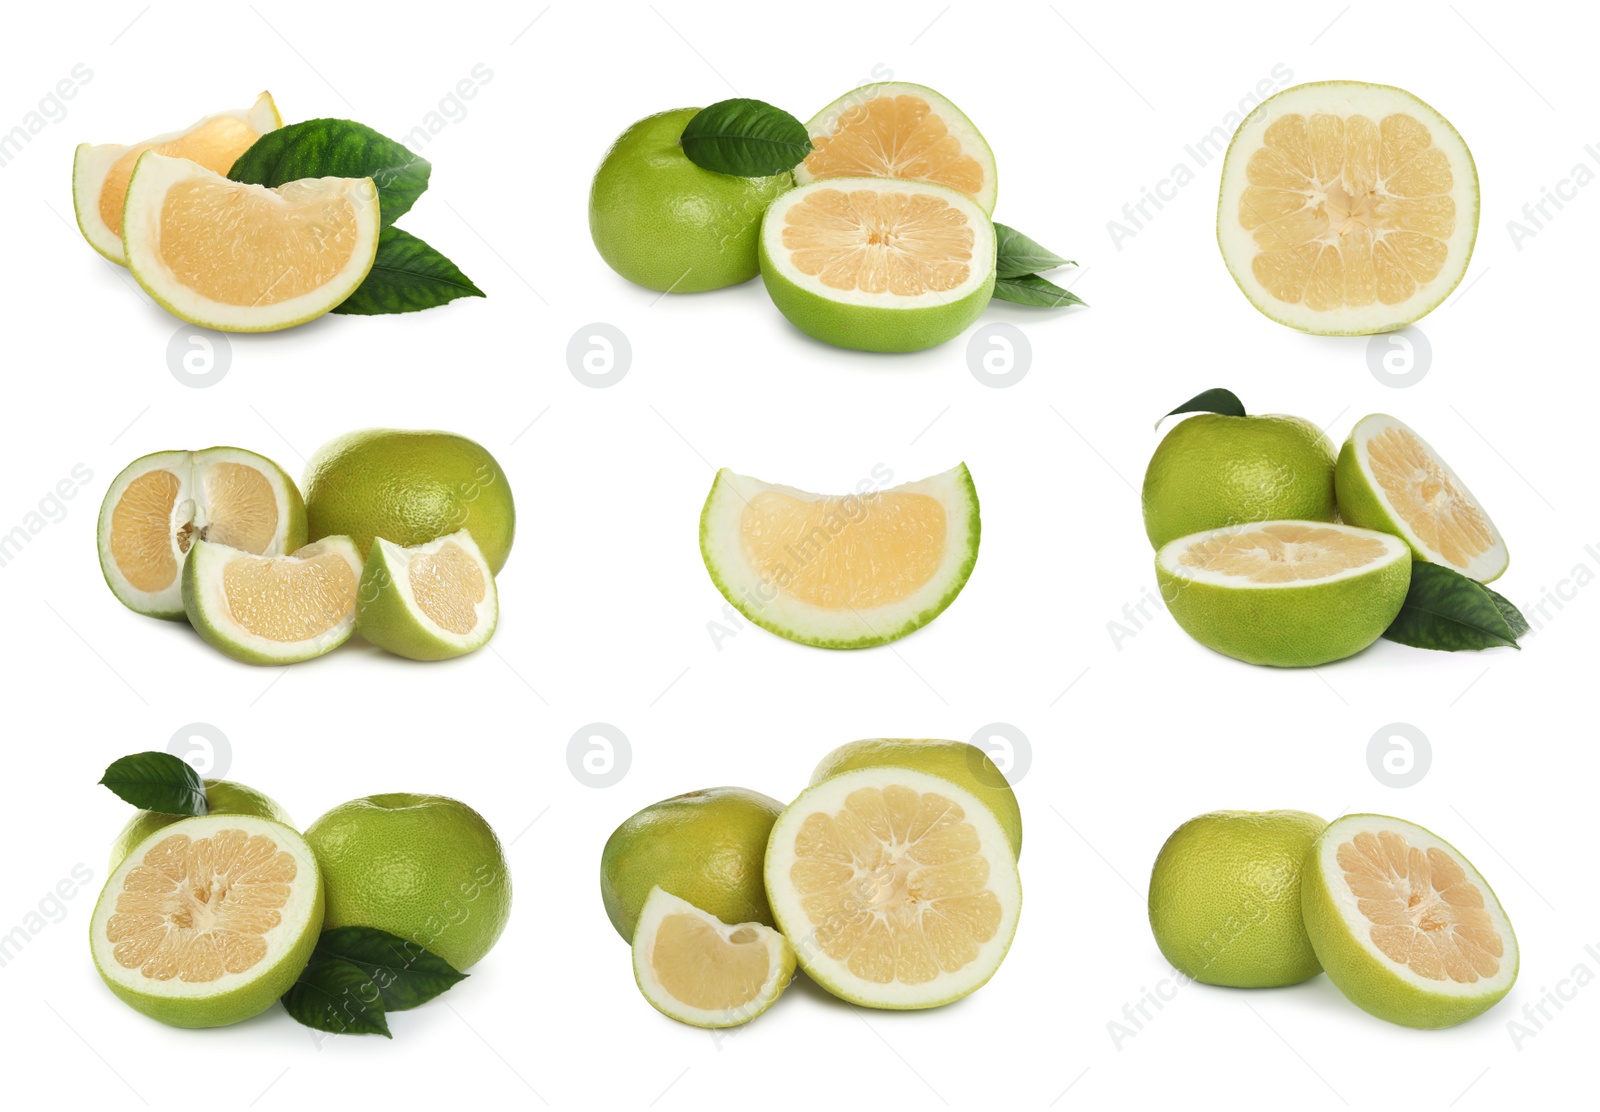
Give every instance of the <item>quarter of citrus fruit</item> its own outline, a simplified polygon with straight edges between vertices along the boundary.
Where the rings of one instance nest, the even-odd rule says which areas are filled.
[[[1201,983],[1238,988],[1292,986],[1322,972],[1301,917],[1302,868],[1308,850],[1327,824],[1315,815],[1296,810],[1262,812],[1218,811],[1193,818],[1174,831],[1158,854],[1151,876],[1148,901],[1150,925],[1161,953],[1176,970]]]
[[[761,224],[760,263],[764,284],[775,305],[800,331],[831,345],[867,351],[907,353],[948,342],[977,320],[993,296],[997,239],[987,214],[966,194],[924,182],[857,177],[828,179],[791,190],[771,203]]]
[[[1455,472],[1430,445],[1405,424],[1385,414],[1371,414],[1358,422],[1339,453],[1335,483],[1343,521],[1394,534],[1404,539],[1418,559],[1443,565],[1481,582],[1491,582],[1504,572],[1509,562],[1507,546],[1488,514]]]
[[[881,491],[835,496],[813,494],[720,470],[701,514],[700,545],[707,571],[723,596],[751,622],[793,641],[829,648],[860,648],[896,640],[931,622],[957,597],[977,560],[980,532],[979,504],[970,474],[964,464],[936,476]]]
[[[1509,919],[1487,882],[1457,849],[1418,825],[1382,815],[1358,814],[1338,818],[1322,832],[1306,858],[1302,888],[1304,921],[1313,946],[1330,979],[1351,1001],[1380,1019],[1409,1027],[1440,1028],[1456,1025],[1485,1012],[1507,994],[1517,978],[1520,952]]]
[[[1349,657],[1370,645],[1389,627],[1403,605],[1410,582],[1411,555],[1404,543],[1392,535],[1340,524],[1304,521],[1271,521],[1207,531],[1173,540],[1156,553],[1156,575],[1163,599],[1180,628],[1206,647],[1249,663],[1286,667],[1314,666]]]
[[[366,277],[374,263],[381,224],[377,191],[372,179],[321,178],[292,181],[276,188],[237,183],[194,162],[147,151],[138,158],[128,189],[123,218],[123,242],[131,272],[148,294],[170,313],[194,325],[230,332],[273,331],[301,324],[327,313],[350,296]]]
[[[97,533],[100,562],[106,582],[120,602],[139,613],[162,618],[182,619],[181,569],[190,547],[198,540],[210,540],[257,555],[276,556],[295,550],[306,542],[306,507],[292,479],[275,463],[254,453],[227,446],[201,450],[157,452],[132,461],[111,483],[100,509]]]
[[[757,922],[771,927],[773,921],[762,880],[762,863],[772,825],[784,806],[767,795],[737,787],[717,787],[685,793],[650,805],[624,821],[612,832],[601,853],[600,884],[606,915],[622,938],[633,941],[643,907],[653,888],[661,887],[725,923]]]
[[[349,537],[331,537],[303,546],[288,556],[260,557],[213,542],[196,542],[185,562],[181,582],[187,619],[204,640],[225,654],[244,663],[270,665],[293,663],[320,656],[343,644],[354,631],[356,603],[362,564]]]
[[[98,970],[113,993],[137,1011],[169,1025],[192,1028],[220,1026],[239,1022],[266,1011],[292,986],[308,962],[324,922],[324,889],[317,862],[303,838],[284,824],[247,815],[208,815],[185,819],[159,829],[138,844],[109,877],[95,907],[90,929],[92,953]]]
[[[1294,86],[1262,102],[1240,125],[1224,158],[1218,214],[1218,239],[1225,262],[1244,295],[1267,317],[1299,330],[1322,335],[1363,335],[1400,329],[1436,308],[1460,282],[1471,258],[1479,217],[1479,183],[1470,150],[1447,120],[1412,94],[1394,87],[1350,81],[1328,81]]]
[[[1335,454],[1332,443],[1315,424],[1297,417],[1280,415],[1244,416],[1202,413],[1182,420],[1163,437],[1148,465],[1141,494],[1146,533],[1155,549],[1177,538],[1208,529],[1275,519],[1336,521],[1334,480]]]
[[[903,82],[879,82],[858,87],[827,106],[806,125],[814,148],[794,171],[799,184],[836,177],[877,177],[928,182],[954,189],[970,197],[989,215],[995,208],[997,184],[994,156],[982,135],[953,103],[929,87]]]
[[[964,997],[990,980],[1008,951],[1021,912],[1022,892],[1011,841],[987,804],[955,782],[907,768],[875,767],[847,771],[808,788],[782,813],[773,829],[765,860],[766,885],[774,916],[808,975],[834,995],[858,1005],[892,1009],[931,1008]]]
[[[111,144],[80,144],[76,150],[73,168],[73,197],[78,226],[88,243],[106,258],[120,265],[127,265],[122,239],[124,203],[135,163],[147,149],[162,155],[190,160],[217,174],[226,175],[236,159],[263,134],[281,127],[282,121],[270,94],[264,91],[250,108],[230,110],[206,116],[190,126],[129,145]]]
[[[384,930],[419,944],[461,972],[481,960],[497,942],[508,920],[512,898],[511,876],[500,841],[484,817],[464,803],[439,795],[391,793],[357,799],[332,808],[309,826],[304,834],[322,868],[327,894],[327,927],[366,926]]]
[[[981,748],[966,742],[931,739],[874,738],[856,741],[838,747],[823,758],[812,773],[811,784],[817,784],[841,773],[863,768],[900,767],[928,773],[956,783],[986,804],[1005,831],[1015,857],[1019,857],[1022,841],[1022,820],[1014,791],[1002,772]]]
[[[363,560],[367,557],[376,536],[403,547],[422,545],[466,528],[496,575],[505,565],[515,533],[515,505],[507,476],[486,448],[463,436],[443,431],[379,429],[352,432],[322,445],[308,463],[303,480],[310,540],[336,534],[352,537]]]
[[[781,933],[759,922],[728,924],[658,887],[652,888],[643,906],[632,944],[635,977],[642,994],[658,1011],[681,1022],[704,1028],[734,1027],[756,1018],[775,1002],[790,982],[795,968],[795,952]]]
[[[601,161],[591,185],[588,209],[592,240],[605,262],[623,278],[651,289],[679,293],[701,292],[746,282],[758,274],[756,250],[761,217],[771,201],[794,185],[791,173],[752,178],[722,174],[697,166],[685,156],[680,141],[684,128],[700,109],[690,108],[656,113],[633,124],[616,139]]]
[[[273,820],[292,829],[295,825],[286,810],[264,793],[237,782],[217,779],[205,779],[207,815],[247,815]],[[113,873],[135,848],[152,833],[182,820],[183,816],[141,810],[130,819],[114,841],[107,874]]]
[[[422,545],[403,547],[381,538],[374,539],[360,583],[356,614],[356,628],[366,640],[390,652],[416,660],[443,660],[463,655],[484,646],[492,636],[497,622],[497,594],[492,572],[468,530],[462,530]]]

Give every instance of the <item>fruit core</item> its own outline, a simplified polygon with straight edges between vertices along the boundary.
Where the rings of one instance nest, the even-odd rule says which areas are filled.
[[[1235,577],[1259,584],[1278,584],[1325,579],[1341,572],[1369,565],[1384,557],[1390,551],[1381,539],[1335,529],[1300,523],[1273,523],[1262,527],[1213,535],[1193,544],[1178,558],[1181,566]]]
[[[204,516],[193,500],[178,498],[184,483],[173,471],[161,467],[138,476],[129,483],[112,512],[110,548],[119,571],[136,590],[154,593],[170,585],[177,576],[179,558],[186,554],[196,539],[208,539],[251,553],[264,554],[276,538],[278,525],[278,499],[272,484],[253,466],[221,461],[204,467],[200,475],[205,507]]]
[[[793,203],[784,213],[782,242],[795,268],[832,289],[908,297],[958,289],[969,280],[976,236],[965,213],[942,198],[927,193],[821,188]]]

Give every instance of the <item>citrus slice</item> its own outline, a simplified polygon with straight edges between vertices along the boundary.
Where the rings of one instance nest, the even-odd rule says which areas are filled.
[[[485,645],[494,633],[497,620],[497,593],[492,571],[468,530],[462,530],[421,545],[407,548],[377,537],[370,549],[360,583],[356,614],[357,628],[366,640],[388,651],[415,660],[443,660],[467,654]]]
[[[236,183],[192,161],[146,151],[136,163],[124,210],[123,238],[130,268],[144,290],[168,311],[191,324],[225,331],[258,332],[288,328],[321,316],[343,302],[364,280],[374,261],[380,228],[378,192],[371,178],[307,178],[274,188]]]
[[[989,145],[967,117],[944,96],[924,86],[899,81],[864,85],[842,96],[818,113],[806,126],[814,148],[793,173],[800,184],[836,177],[875,177],[928,182],[954,189],[972,198],[988,215],[994,211],[997,187],[995,160]]]
[[[1177,623],[1195,640],[1216,651],[1250,663],[1286,667],[1319,665],[1354,655],[1380,637],[1399,612],[1409,587],[1411,559],[1407,545],[1390,534],[1328,522],[1281,520],[1231,526],[1194,534],[1169,542],[1156,553],[1156,574],[1163,599]]]
[[[197,451],[169,451],[150,454],[133,461],[112,481],[101,506],[97,534],[100,563],[108,586],[124,605],[144,615],[174,619],[184,617],[180,578],[184,559],[194,541],[209,539],[255,555],[278,556],[302,546],[307,538],[306,507],[294,482],[277,464],[255,453],[231,447],[215,447]]]
[[[970,475],[964,464],[942,474],[885,490],[839,496],[813,494],[720,470],[701,514],[700,547],[709,575],[723,596],[751,622],[791,640],[827,648],[860,648],[896,640],[931,622],[956,598],[970,575],[977,557],[980,532],[979,505]]]
[[[191,624],[207,642],[234,659],[250,664],[286,664],[317,657],[344,643],[354,630],[356,604],[362,561],[348,537],[329,537],[305,546],[286,556],[257,556],[217,543],[197,541],[183,565],[182,590],[185,611]]]
[[[131,145],[81,143],[76,150],[73,168],[73,197],[78,226],[89,244],[110,261],[127,266],[122,237],[124,202],[135,163],[147,149],[162,155],[189,159],[218,174],[226,175],[238,157],[265,133],[283,126],[271,94],[264,91],[250,108],[231,110],[204,117],[185,129],[159,135]]]
[[[1400,420],[1384,414],[1371,414],[1358,422],[1340,452],[1334,478],[1341,517],[1350,523],[1398,535],[1408,543],[1417,559],[1440,564],[1486,584],[1499,577],[1508,566],[1509,556],[1505,541],[1479,502],[1451,468],[1428,443]]]
[[[1307,857],[1301,888],[1304,921],[1314,949],[1330,980],[1354,1003],[1379,1018],[1408,1027],[1439,1028],[1456,1025],[1483,1013],[1507,994],[1518,976],[1519,950],[1509,919],[1487,882],[1457,849],[1420,826],[1384,815],[1358,814],[1336,819],[1319,837]]]
[[[746,1023],[763,1013],[789,985],[795,966],[795,953],[783,935],[760,923],[728,924],[656,886],[646,899],[633,942],[634,973],[641,992],[658,1011],[680,1022],[704,1028],[724,1028]]]
[[[296,981],[316,945],[325,915],[322,881],[315,857],[299,834],[275,821],[246,815],[210,815],[182,820],[150,834],[111,874],[97,902],[91,924],[91,947],[97,969],[114,994],[139,1012],[175,1027],[220,1027],[248,1019],[270,1008]]]
[[[1410,93],[1394,87],[1349,81],[1332,81],[1298,85],[1269,98],[1252,111],[1235,133],[1223,163],[1218,216],[1218,239],[1225,262],[1242,291],[1263,315],[1296,329],[1322,335],[1362,335],[1395,330],[1417,320],[1439,305],[1460,282],[1471,258],[1479,217],[1479,188],[1474,162],[1465,142],[1444,117]]]
[[[867,351],[902,352],[921,350],[953,339],[977,319],[991,298],[995,277],[995,234],[986,214],[967,196],[941,186],[918,182],[856,177],[831,179],[795,188],[774,200],[763,217],[760,247],[761,277],[775,305],[801,331],[828,344]]]
[[[1008,835],[982,800],[951,781],[911,769],[878,766],[846,772],[808,788],[776,821],[768,847],[764,869],[768,895],[779,928],[795,947],[799,963],[812,978],[836,996],[860,1005],[893,1009],[929,1008],[957,1000],[985,984],[999,967],[1012,941],[1023,895]]]

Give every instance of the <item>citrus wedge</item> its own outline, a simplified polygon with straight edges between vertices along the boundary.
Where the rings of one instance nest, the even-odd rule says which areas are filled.
[[[1342,520],[1402,537],[1418,559],[1440,564],[1485,583],[1498,578],[1508,566],[1509,556],[1505,542],[1485,510],[1452,469],[1427,442],[1401,421],[1384,414],[1371,414],[1358,422],[1340,452],[1334,478]]]
[[[1356,813],[1333,821],[1313,844],[1304,867],[1301,888],[1304,923],[1317,956],[1331,980],[1352,1002],[1379,1018],[1411,1028],[1451,1027],[1481,1014],[1505,996],[1515,982],[1519,966],[1519,948],[1508,917],[1484,878],[1454,847],[1418,825],[1386,816]]]
[[[989,215],[995,208],[997,185],[994,155],[981,134],[954,104],[932,89],[911,83],[885,82],[860,86],[829,104],[806,125],[814,148],[793,173],[799,184],[836,177],[877,177],[928,182],[957,190],[972,199]]]
[[[361,579],[356,612],[356,627],[366,640],[390,652],[416,660],[441,660],[460,656],[482,647],[492,637],[497,621],[497,593],[492,571],[468,530],[462,530],[422,545],[406,548],[378,537],[373,541]]]
[[[136,1011],[178,1028],[215,1027],[239,1022],[267,1010],[295,983],[316,945],[324,918],[324,894],[317,861],[304,840],[289,827],[267,819],[242,815],[210,815],[178,821],[151,834],[111,874],[97,902],[91,924],[91,948],[97,968],[111,991]]]
[[[345,300],[363,282],[374,261],[380,228],[378,192],[371,178],[315,178],[289,182],[274,189],[234,182],[192,161],[147,151],[136,162],[124,210],[123,239],[131,271],[148,294],[172,314],[195,325],[236,333],[270,331],[301,324],[325,314]]]
[[[886,490],[840,496],[817,495],[720,470],[701,514],[700,547],[709,575],[723,596],[751,622],[791,640],[827,648],[861,648],[896,640],[931,622],[953,601],[967,581],[977,558],[980,530],[978,499],[965,464],[941,474]]]
[[[1237,129],[1223,163],[1217,237],[1227,266],[1246,297],[1268,318],[1302,331],[1326,335],[1362,335],[1395,330],[1417,320],[1439,305],[1460,282],[1471,258],[1479,217],[1479,188],[1474,162],[1466,144],[1447,120],[1412,94],[1397,88],[1348,80],[1297,85],[1262,102]]]
[[[76,150],[73,169],[73,197],[78,226],[89,244],[110,261],[127,266],[122,237],[124,203],[135,162],[149,149],[166,156],[189,159],[215,173],[226,175],[238,157],[263,134],[283,125],[270,93],[263,92],[250,108],[225,111],[202,118],[187,128],[159,135],[131,145],[81,143]]]
[[[1410,581],[1411,555],[1404,542],[1389,534],[1336,523],[1283,520],[1224,527],[1183,537],[1164,545],[1156,554],[1156,576],[1165,603],[1180,627],[1204,646],[1249,663],[1287,667],[1319,665],[1353,655],[1379,638],[1400,612]]]
[[[1005,831],[984,802],[952,781],[906,768],[876,767],[846,772],[808,788],[776,821],[766,854],[765,879],[774,916],[808,975],[834,995],[859,1005],[892,1009],[928,1008],[955,1001],[984,985],[998,969],[1010,945],[1020,914],[1022,892],[1014,855]]]
[[[967,196],[942,186],[919,182],[857,177],[835,178],[794,189],[773,200],[762,221],[760,255],[762,279],[775,305],[800,331],[834,346],[870,351],[901,352],[921,350],[952,340],[976,320],[991,299],[995,278],[996,236],[985,212]]]
[[[191,624],[207,642],[235,660],[253,664],[286,664],[317,657],[346,642],[354,630],[356,604],[362,563],[353,543],[346,537],[328,537],[303,547],[290,555],[273,557],[257,556],[204,540],[193,545],[183,567],[182,590],[185,611]]]
[[[303,545],[307,536],[306,509],[295,483],[277,464],[257,454],[233,447],[215,447],[197,451],[169,451],[150,454],[133,461],[112,481],[101,506],[97,533],[100,562],[108,586],[124,605],[144,615],[174,619],[184,617],[180,580],[183,562],[193,542],[208,539],[255,555],[280,556]]]
[[[728,924],[655,886],[646,899],[633,942],[634,973],[641,992],[656,1009],[677,1021],[704,1028],[722,1028],[740,1025],[759,1016],[779,997],[791,980],[795,966],[795,953],[782,934],[760,923]]]

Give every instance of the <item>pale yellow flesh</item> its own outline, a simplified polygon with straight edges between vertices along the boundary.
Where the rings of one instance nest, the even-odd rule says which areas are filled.
[[[145,142],[132,146],[113,163],[102,183],[99,201],[99,214],[106,227],[120,230],[129,181],[139,156],[149,149],[166,156],[188,159],[220,175],[227,175],[233,164],[260,136],[246,121],[230,116],[220,116],[209,120],[181,136],[159,143]]]
[[[1498,542],[1491,523],[1470,494],[1460,487],[1421,441],[1407,429],[1390,427],[1366,441],[1370,472],[1401,521],[1414,533],[1421,545],[1458,569],[1465,569]]]
[[[480,623],[477,608],[487,596],[488,582],[481,566],[464,548],[453,542],[446,542],[432,555],[419,555],[411,560],[408,569],[409,582],[417,606],[428,619],[449,633],[460,635],[471,633]]]
[[[860,979],[877,984],[924,984],[962,969],[978,959],[981,946],[996,936],[1004,914],[999,900],[989,886],[990,866],[982,851],[979,833],[956,802],[944,795],[895,785],[851,791],[838,812],[819,811],[806,816],[795,838],[795,859],[789,877],[814,928],[813,943]]]
[[[356,605],[358,578],[347,559],[337,551],[324,551],[301,558],[269,558],[240,555],[229,560],[221,573],[221,587],[232,621],[247,632],[267,640],[292,644],[312,639],[350,618]]]
[[[976,236],[967,214],[934,193],[818,188],[783,212],[782,243],[794,268],[831,289],[908,296],[959,289],[969,280]]]
[[[1177,558],[1181,566],[1227,576],[1255,584],[1279,584],[1321,580],[1340,573],[1373,564],[1391,555],[1382,539],[1304,523],[1272,523],[1262,527],[1214,535],[1192,545]]]
[[[181,483],[178,476],[161,467],[132,479],[112,510],[110,551],[120,573],[134,589],[153,594],[170,586],[179,575],[179,558],[189,550],[197,532],[192,522],[179,523],[174,520]],[[207,465],[201,474],[208,517],[205,538],[252,554],[263,554],[276,538],[279,522],[278,496],[273,484],[256,468],[241,463],[221,462]]]
[[[803,162],[813,179],[852,176],[862,176],[924,181],[939,184],[977,198],[984,187],[985,170],[979,162],[962,151],[961,143],[926,100],[913,94],[881,95],[846,109],[836,120],[832,134],[812,135],[813,149]]]
[[[1370,923],[1369,936],[1377,949],[1418,976],[1430,980],[1469,984],[1498,975],[1506,947],[1487,909],[1484,894],[1446,849],[1413,847],[1398,831],[1362,832],[1337,847],[1336,861],[1363,917]]]
[[[739,529],[745,556],[761,575],[788,596],[822,609],[859,610],[895,603],[912,595],[934,577],[945,555],[949,523],[943,503],[929,495],[907,492],[881,492],[868,499],[853,497],[800,498],[779,490],[763,490],[748,501],[740,514]]]
[[[734,1010],[746,1006],[758,998],[772,971],[769,948],[759,932],[748,926],[737,927],[727,938],[702,918],[686,913],[673,913],[661,918],[649,954],[650,967],[663,989],[674,998],[694,1008],[709,1012]]]
[[[1428,128],[1409,113],[1394,113],[1375,121],[1365,115],[1287,114],[1267,126],[1262,147],[1251,154],[1247,168],[1248,186],[1240,198],[1237,219],[1259,248],[1251,263],[1253,274],[1268,294],[1279,301],[1326,312],[1350,306],[1399,305],[1440,274],[1457,221],[1453,173],[1447,155],[1434,144]]]
[[[223,828],[200,840],[177,834],[155,843],[123,878],[114,911],[105,923],[105,936],[117,964],[150,980],[204,983],[250,970],[267,956],[266,934],[280,924],[282,910],[289,901],[298,869],[294,858],[269,837]]]

